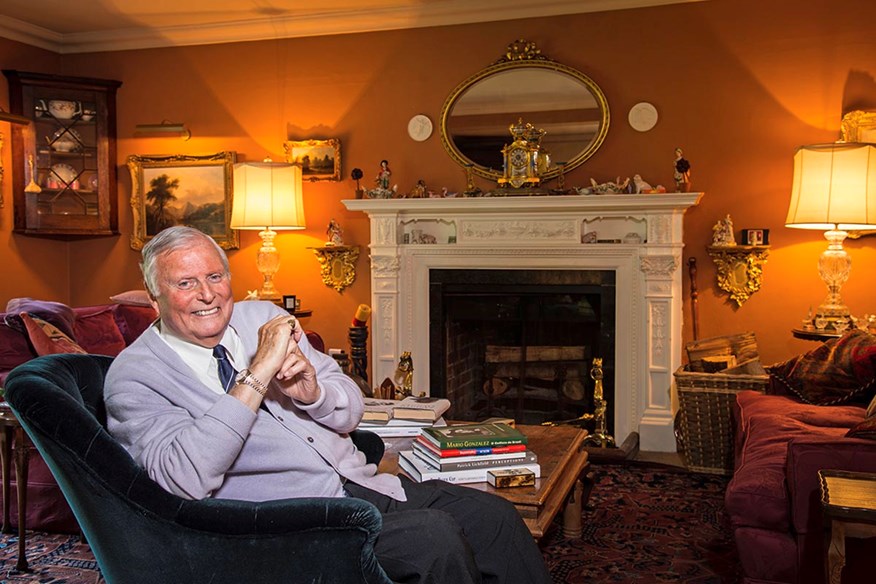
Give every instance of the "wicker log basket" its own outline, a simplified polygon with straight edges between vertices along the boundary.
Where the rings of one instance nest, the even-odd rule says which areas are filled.
[[[749,332],[738,335],[711,338],[687,344],[688,363],[674,373],[679,402],[679,410],[676,420],[676,434],[678,450],[684,459],[688,469],[695,472],[725,475],[732,474],[734,466],[734,438],[733,409],[737,392],[744,390],[766,392],[769,378],[760,365],[754,333]],[[719,361],[732,365],[719,372],[704,372]]]

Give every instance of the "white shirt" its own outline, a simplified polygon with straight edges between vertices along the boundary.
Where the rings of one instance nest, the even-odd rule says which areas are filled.
[[[160,327],[160,320],[154,324],[160,338],[168,344],[194,372],[200,381],[220,395],[225,393],[218,372],[218,361],[213,355],[212,348],[206,348],[184,340],[174,334],[166,327]],[[248,366],[239,336],[232,327],[228,326],[220,343],[225,347],[229,359],[235,370],[240,371]]]

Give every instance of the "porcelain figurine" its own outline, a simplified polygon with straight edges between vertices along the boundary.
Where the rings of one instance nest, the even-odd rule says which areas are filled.
[[[723,247],[734,246],[737,244],[736,243],[733,231],[733,222],[728,213],[725,218],[717,222],[713,228],[713,246]]]
[[[343,232],[337,221],[333,218],[329,223],[326,230],[327,237],[326,246],[341,246],[344,244],[342,236]]]
[[[689,192],[691,184],[690,177],[690,170],[691,166],[688,160],[683,157],[683,152],[681,148],[677,148],[675,151],[676,157],[674,164],[674,180],[675,178],[677,192]]]

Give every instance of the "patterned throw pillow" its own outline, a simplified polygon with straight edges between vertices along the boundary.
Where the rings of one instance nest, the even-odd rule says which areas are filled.
[[[795,357],[785,362],[767,367],[773,392],[781,394],[789,392],[804,402],[815,405],[834,405],[850,403],[866,406],[876,392],[876,337],[864,331],[854,329],[843,336],[829,341],[801,356]]]
[[[32,316],[23,311],[20,316],[26,328],[30,340],[38,356],[60,353],[75,353],[86,354],[85,350],[59,329],[47,321]]]
[[[861,438],[873,440],[876,440],[876,417],[870,417],[859,423],[850,429],[844,436],[854,438]]]

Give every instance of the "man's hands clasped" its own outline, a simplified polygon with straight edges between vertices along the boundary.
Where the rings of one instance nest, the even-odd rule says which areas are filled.
[[[250,365],[250,369],[255,377],[268,384],[272,378],[276,379],[282,393],[304,404],[314,403],[320,397],[320,389],[317,383],[315,368],[302,352],[298,344],[304,332],[294,317],[281,315],[265,323],[259,330],[259,338],[257,351]]]

